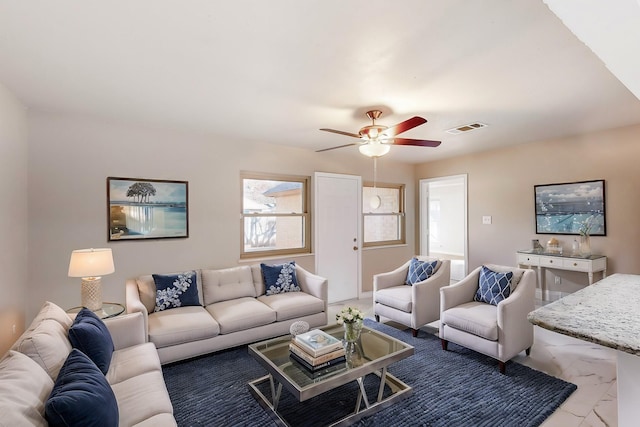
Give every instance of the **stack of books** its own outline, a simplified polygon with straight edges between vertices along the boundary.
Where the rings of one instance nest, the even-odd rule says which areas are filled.
[[[289,345],[291,360],[303,367],[305,371],[315,377],[339,370],[345,368],[345,352],[342,341],[318,329],[315,329],[303,334],[296,335]]]

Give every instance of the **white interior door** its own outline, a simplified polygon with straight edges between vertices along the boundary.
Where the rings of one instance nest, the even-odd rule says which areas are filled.
[[[317,274],[328,279],[328,299],[329,303],[359,298],[361,275],[361,177],[357,176],[316,172],[315,177],[314,206],[314,220],[315,258]]]
[[[468,256],[467,243],[467,175],[457,175],[445,177],[421,180],[420,185],[420,245],[422,254],[451,260],[451,279],[455,281],[462,279],[467,273]]]

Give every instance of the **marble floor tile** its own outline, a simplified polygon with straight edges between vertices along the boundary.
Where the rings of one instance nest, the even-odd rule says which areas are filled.
[[[579,387],[542,425],[542,427],[617,427],[616,354],[614,350],[543,329],[536,326],[534,330],[534,343],[529,357],[523,352],[512,360],[575,384]],[[368,318],[373,316],[372,298],[366,298],[329,305],[329,320],[332,322],[337,312],[344,306],[355,306],[362,310]],[[426,332],[438,334],[438,321],[421,328]],[[535,306],[544,306],[545,302],[538,299]]]

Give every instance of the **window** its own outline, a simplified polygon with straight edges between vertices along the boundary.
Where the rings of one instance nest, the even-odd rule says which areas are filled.
[[[363,246],[367,247],[406,243],[405,230],[404,197],[405,187],[403,184],[377,184],[374,188],[372,183],[364,183],[363,190],[364,242]]]
[[[242,184],[241,239],[242,245],[240,258],[250,258],[311,252],[309,204],[309,177],[288,176],[273,174],[242,172],[241,177]]]

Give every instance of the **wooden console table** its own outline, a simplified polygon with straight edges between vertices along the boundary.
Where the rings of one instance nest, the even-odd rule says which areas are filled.
[[[541,290],[543,299],[546,297],[546,268],[588,273],[588,285],[593,284],[593,273],[598,272],[602,272],[602,278],[606,278],[606,270],[607,260],[606,256],[598,255],[593,255],[586,257],[545,253],[531,250],[522,250],[516,252],[518,267],[536,267],[538,271],[538,283]]]

